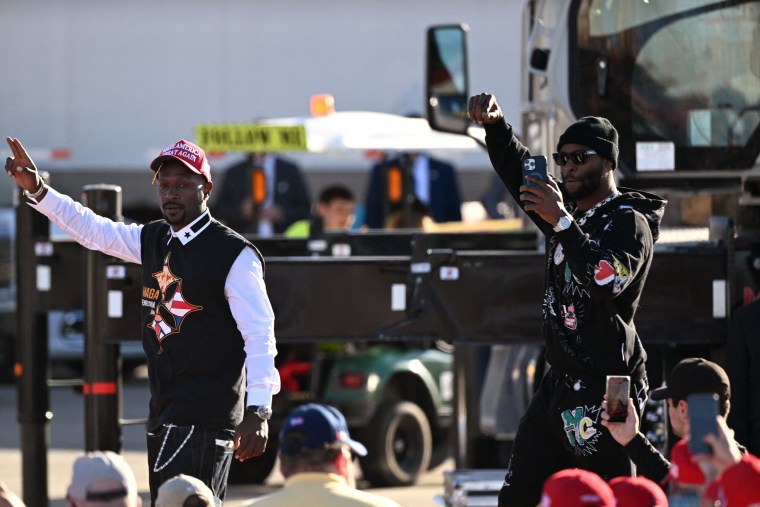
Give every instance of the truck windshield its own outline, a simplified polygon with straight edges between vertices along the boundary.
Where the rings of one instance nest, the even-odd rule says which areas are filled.
[[[675,168],[680,170],[701,169],[745,168],[753,166],[760,150],[760,1],[670,0],[664,2],[632,0],[590,0],[575,2],[571,11],[569,69],[571,102],[575,113],[608,116],[621,132],[621,157],[629,167],[636,168],[636,143],[658,141],[672,142],[675,148]]]

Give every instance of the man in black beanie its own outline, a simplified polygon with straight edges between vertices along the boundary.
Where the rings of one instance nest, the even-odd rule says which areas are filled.
[[[532,154],[514,135],[493,95],[481,94],[470,98],[469,119],[485,126],[487,147],[494,169],[516,201],[545,235],[547,257],[543,306],[543,333],[546,344],[546,359],[550,366],[519,425],[509,466],[499,498],[499,506],[535,506],[540,500],[542,483],[553,473],[566,468],[582,468],[595,472],[606,480],[633,473],[631,461],[602,424],[600,416],[607,375],[630,375],[630,397],[640,412],[649,391],[645,368],[646,354],[632,322],[648,273],[665,201],[657,196],[617,187],[613,176],[618,154],[618,132],[606,118],[582,117],[562,134],[553,158],[561,170],[561,183],[550,177],[546,183],[530,176],[530,185],[522,185],[522,160]]]

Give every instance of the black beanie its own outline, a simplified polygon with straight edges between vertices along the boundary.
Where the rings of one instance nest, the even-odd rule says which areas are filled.
[[[556,149],[560,151],[563,145],[572,143],[586,146],[594,150],[600,155],[610,159],[613,163],[613,169],[616,168],[619,151],[618,146],[618,133],[614,126],[606,118],[600,117],[587,116],[580,119],[569,127],[561,136]]]

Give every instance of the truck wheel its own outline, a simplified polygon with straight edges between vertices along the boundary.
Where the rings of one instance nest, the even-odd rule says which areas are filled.
[[[229,484],[263,484],[273,469],[277,458],[278,442],[270,436],[265,452],[261,456],[241,462],[233,458],[230,468],[228,479]]]
[[[432,450],[432,439],[430,425],[423,411],[414,403],[403,401],[391,401],[380,405],[366,432],[365,444],[368,450],[368,456],[360,458],[363,477],[376,487],[385,487],[406,486],[414,484],[420,475],[428,469]]]

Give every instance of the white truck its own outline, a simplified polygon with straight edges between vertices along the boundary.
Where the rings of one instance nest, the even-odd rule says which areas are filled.
[[[525,0],[522,9],[522,35],[520,64],[494,60],[490,63],[520,75],[521,115],[505,114],[534,155],[554,153],[559,135],[582,115],[607,116],[620,132],[619,178],[621,185],[651,190],[669,199],[664,226],[705,227],[719,223],[713,216],[726,215],[737,226],[722,237],[677,244],[659,241],[652,268],[661,275],[650,276],[636,321],[649,356],[647,367],[651,384],[656,386],[681,357],[698,355],[723,363],[726,352],[727,324],[733,310],[759,297],[760,265],[760,3],[756,0],[721,1],[715,0],[617,1],[603,0]],[[541,361],[522,361],[501,344],[493,346],[487,368],[478,360],[466,364],[457,403],[457,470],[446,475],[446,505],[495,505],[519,417],[530,397]],[[467,36],[478,34],[478,29],[453,25],[435,27],[429,31],[428,68],[428,118],[433,128],[470,135],[480,128],[471,125],[466,116],[468,95],[494,89],[472,82],[468,89],[468,70],[480,72],[473,47],[467,47]],[[661,407],[655,406],[644,419],[648,435],[665,449]],[[505,328],[503,342],[510,342],[518,330]],[[491,34],[492,46],[502,42]],[[700,323],[685,335],[680,331]],[[688,299],[683,312],[677,309]],[[663,231],[662,240],[673,232]],[[694,297],[707,298],[699,304]]]

